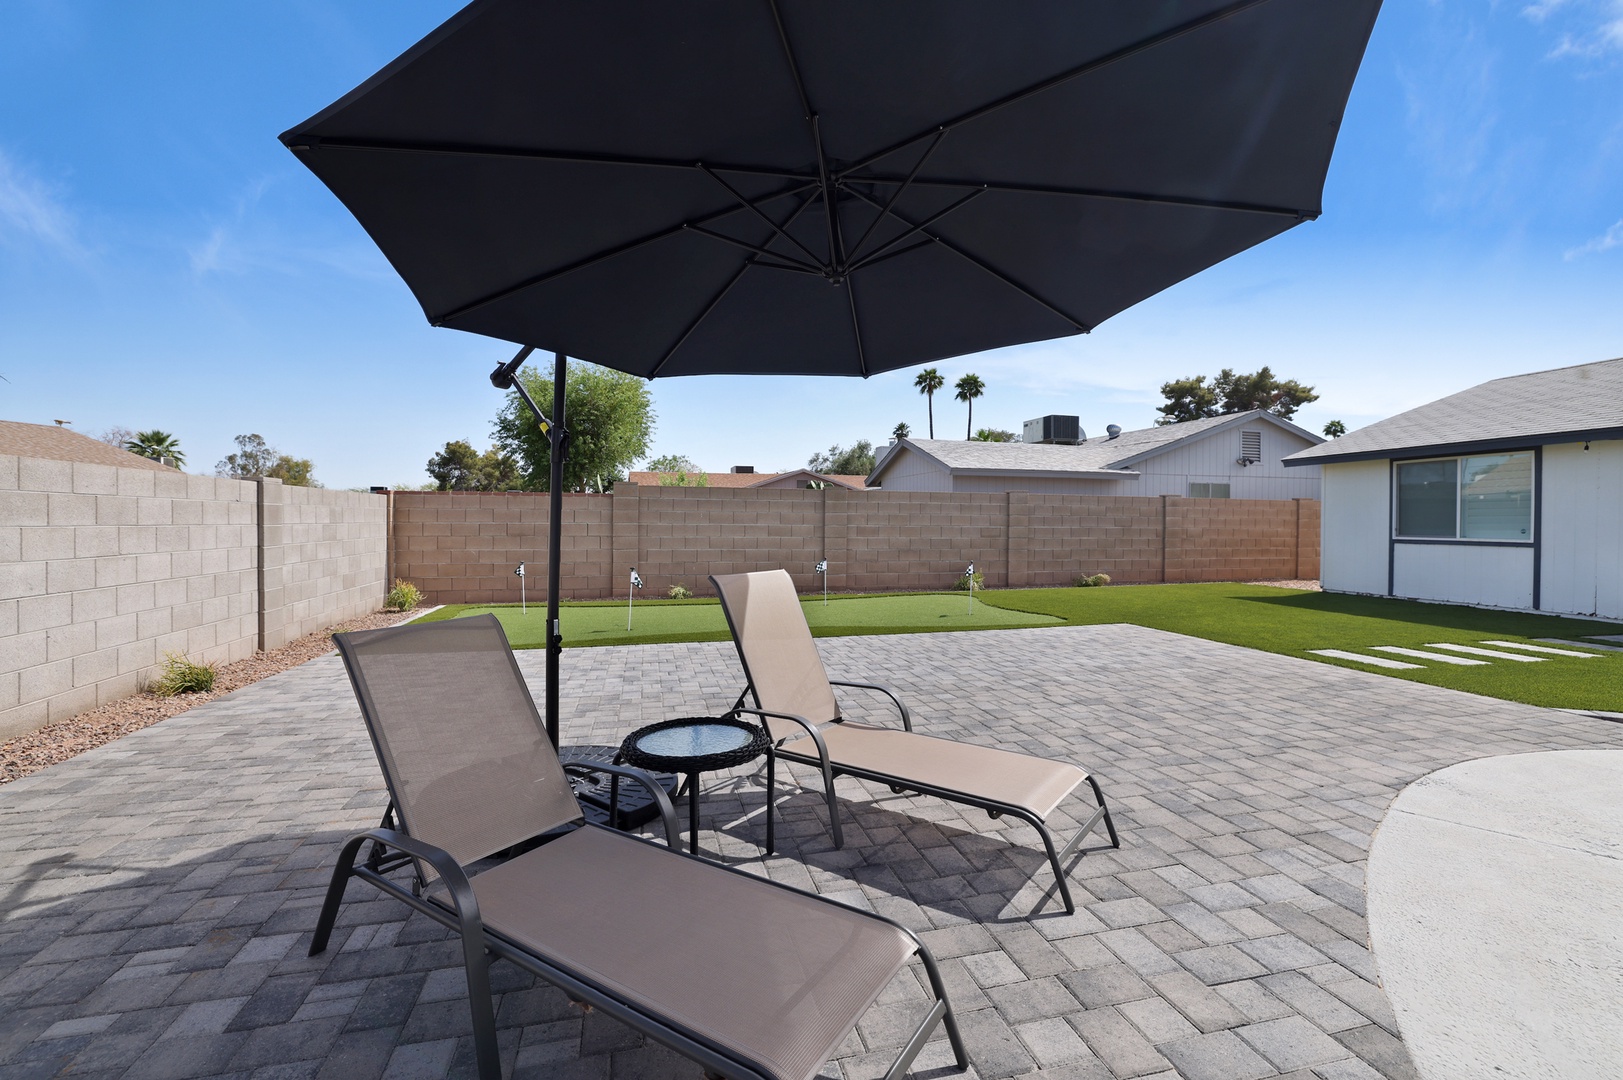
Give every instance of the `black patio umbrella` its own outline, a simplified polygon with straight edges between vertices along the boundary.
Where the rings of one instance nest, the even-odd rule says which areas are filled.
[[[1325,170],[1380,0],[1187,0],[1000,3],[966,0],[476,0],[353,92],[280,138],[350,209],[411,288],[431,322],[525,345],[492,379],[505,388],[531,347],[555,351],[550,619],[556,629],[563,355],[650,378],[715,373],[867,375],[996,347],[1075,334],[1205,268],[1319,214]],[[548,724],[556,742],[556,639],[549,650]]]

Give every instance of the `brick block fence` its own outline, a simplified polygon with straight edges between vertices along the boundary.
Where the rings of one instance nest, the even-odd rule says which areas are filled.
[[[630,566],[636,566],[653,597],[677,583],[707,596],[709,574],[785,567],[804,591],[821,587],[812,570],[819,559],[829,559],[832,589],[844,591],[932,590],[952,587],[971,559],[991,587],[1068,586],[1079,574],[1106,573],[1119,583],[1315,578],[1318,573],[1319,505],[1315,500],[1224,500],[1005,493],[951,493],[623,486],[612,495],[566,495],[562,595],[582,599],[622,596]],[[508,602],[519,597],[514,567],[525,561],[531,596],[544,597],[548,511],[546,495],[530,493],[397,492],[393,496],[391,574],[415,582],[433,603]]]
[[[228,662],[285,642],[324,625],[378,609],[385,593],[386,499],[379,495],[285,487],[275,479],[255,482],[0,455],[0,741],[135,692],[172,650],[197,661]]]

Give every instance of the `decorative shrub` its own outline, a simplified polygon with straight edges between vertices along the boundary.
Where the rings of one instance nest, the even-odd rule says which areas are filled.
[[[668,598],[679,600],[692,599],[693,593],[683,585],[679,583],[672,586],[668,592]]]
[[[973,575],[975,591],[981,591],[985,589],[984,578],[984,574],[977,570]],[[957,591],[968,591],[970,586],[968,577],[960,576],[954,587]]]
[[[170,652],[165,654],[164,669],[160,677],[151,683],[148,688],[153,694],[166,697],[193,692],[207,692],[213,689],[217,673],[214,664],[198,664],[190,662],[181,654]]]
[[[1111,584],[1111,578],[1106,574],[1101,573],[1093,575],[1081,575],[1074,582],[1075,587],[1101,587]]]
[[[422,600],[422,592],[412,583],[402,579],[396,579],[393,587],[386,596],[385,609],[393,611],[408,611],[414,609]]]

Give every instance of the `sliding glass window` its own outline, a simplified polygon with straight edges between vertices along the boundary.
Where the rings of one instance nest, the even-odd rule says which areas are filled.
[[[1420,538],[1531,541],[1532,526],[1533,455],[1529,451],[1399,463],[1397,467],[1396,535],[1401,538]]]

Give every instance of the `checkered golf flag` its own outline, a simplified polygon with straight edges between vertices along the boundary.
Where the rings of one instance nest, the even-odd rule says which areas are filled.
[[[818,575],[826,575],[828,566],[827,560],[825,559],[818,562],[815,567],[815,573]]]
[[[645,584],[633,566],[630,571],[630,586],[636,589],[642,589]]]

